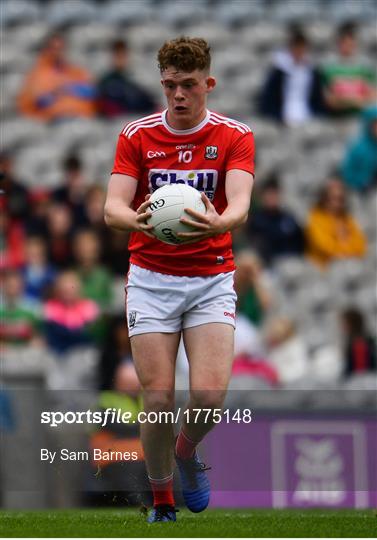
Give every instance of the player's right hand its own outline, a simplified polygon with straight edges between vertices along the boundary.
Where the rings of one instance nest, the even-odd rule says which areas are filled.
[[[145,198],[146,200],[140,205],[136,211],[136,230],[145,234],[151,238],[155,238],[151,231],[153,230],[153,226],[148,224],[147,220],[151,217],[152,213],[149,209],[150,206],[149,199],[151,195],[147,194]]]

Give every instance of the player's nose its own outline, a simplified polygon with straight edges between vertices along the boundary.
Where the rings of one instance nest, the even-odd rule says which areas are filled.
[[[178,101],[182,101],[186,98],[185,97],[181,89],[180,90],[179,87],[176,90],[174,97],[175,100]]]

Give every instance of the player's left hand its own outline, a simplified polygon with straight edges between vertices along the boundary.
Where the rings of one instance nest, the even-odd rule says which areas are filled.
[[[222,218],[206,195],[202,192],[201,196],[206,208],[206,213],[203,214],[189,208],[185,208],[185,212],[196,220],[192,220],[188,218],[181,218],[180,222],[193,227],[195,230],[191,232],[181,232],[176,234],[186,242],[184,243],[196,242],[209,237],[226,232],[226,228]]]

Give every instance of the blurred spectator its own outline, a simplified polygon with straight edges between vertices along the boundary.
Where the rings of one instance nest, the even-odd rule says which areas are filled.
[[[101,235],[102,232],[108,230],[108,228],[105,224],[104,219],[104,214],[105,192],[102,186],[97,184],[94,184],[89,187],[86,192],[84,201],[85,225],[89,227],[94,230]]]
[[[43,238],[36,236],[31,236],[26,240],[25,249],[26,259],[25,264],[22,270],[25,286],[25,295],[35,301],[40,301],[45,298],[55,278],[56,273],[54,268],[47,262],[47,247]]]
[[[21,91],[18,97],[18,106],[21,114],[43,121],[53,121],[78,117],[92,117],[95,113],[95,90],[88,71],[69,62],[66,57],[66,41],[61,33],[53,33],[46,41],[35,66],[30,71],[25,80]]]
[[[343,116],[358,112],[377,98],[376,89],[376,74],[375,67],[364,58],[360,57],[357,52],[357,38],[356,25],[351,22],[346,22],[339,27],[337,37],[337,53],[322,67],[324,83],[324,95],[327,107],[331,114],[337,116]]]
[[[128,260],[129,254],[127,249],[128,241],[128,233],[121,231],[117,231],[106,226],[104,219],[104,214],[105,192],[101,185],[95,184],[88,188],[85,198],[85,226],[96,232],[101,245],[101,262],[110,269],[114,273],[124,276],[128,270]]]
[[[75,153],[70,153],[65,159],[63,163],[64,179],[62,185],[54,190],[52,193],[52,199],[58,203],[67,205],[70,209],[72,213],[73,221],[75,226],[83,225],[85,221],[85,212],[84,205],[87,188],[86,182],[82,170],[82,163],[80,159]]]
[[[130,342],[125,315],[114,315],[109,322],[109,329],[106,341],[104,344],[101,356],[101,375],[100,377],[102,389],[111,389],[114,385],[114,373],[116,368],[119,364],[132,361],[132,355]]]
[[[100,448],[103,452],[114,451],[133,453],[134,459],[130,461],[115,458],[99,460],[92,462],[93,469],[90,474],[89,487],[93,486],[88,495],[89,503],[103,506],[107,498],[114,504],[124,505],[123,500],[127,500],[127,505],[138,505],[150,502],[150,490],[147,484],[147,477],[144,460],[144,455],[140,439],[138,417],[143,408],[140,384],[132,361],[122,361],[115,369],[112,387],[100,393],[98,407],[102,412],[108,409],[115,409],[132,415],[130,421],[125,423],[108,422],[93,432],[90,438],[90,448]],[[99,477],[94,477],[93,472],[97,472],[99,466],[102,472]]]
[[[273,64],[268,73],[260,97],[260,110],[261,114],[288,125],[295,125],[300,124],[323,112],[323,104],[320,73],[309,58],[309,41],[301,29],[295,27],[290,30],[287,49],[276,52],[273,60]]]
[[[24,238],[25,234],[23,225],[21,221],[10,217],[7,207],[7,200],[4,196],[0,195],[0,269],[7,268],[17,268],[21,267],[24,261],[25,254],[24,251]]]
[[[132,80],[128,71],[129,56],[127,43],[121,39],[117,39],[111,43],[111,67],[109,71],[102,76],[98,83],[97,94],[98,92],[98,110],[101,115],[108,118],[134,113],[145,114],[151,113],[156,110],[156,106],[152,97],[146,90]]]
[[[276,258],[283,256],[296,255],[303,255],[304,247],[304,237],[302,229],[298,224],[294,216],[288,211],[282,208],[282,204],[279,180],[275,175],[271,175],[264,183],[261,187],[261,198],[259,207],[252,211],[248,225],[251,242],[266,264],[272,264]]]
[[[352,142],[347,150],[342,166],[342,173],[343,179],[349,188],[362,192],[366,191],[371,187],[376,186],[377,180],[377,106],[368,107],[363,113],[362,120],[362,127],[360,135]]]
[[[48,214],[47,230],[48,232],[48,258],[52,264],[59,268],[66,268],[71,265],[73,261],[72,244],[73,225],[72,220],[72,216],[69,208],[62,204],[54,204],[49,207]]]
[[[268,349],[268,357],[269,361],[275,368],[278,374],[279,382],[285,385],[297,382],[307,375],[310,363],[308,353],[303,339],[297,332],[295,327],[291,320],[284,318],[277,318],[271,320],[268,324],[265,333],[265,338]]]
[[[92,230],[82,230],[77,233],[74,238],[74,255],[77,262],[77,271],[81,281],[81,292],[84,297],[94,300],[102,309],[106,309],[111,305],[112,299],[112,277],[109,271],[104,267],[99,264],[101,247],[98,236]]]
[[[105,246],[104,253],[105,261],[106,263],[115,275],[124,276],[128,272],[129,262],[129,252],[127,248],[129,234],[123,231],[119,231],[112,229],[108,237],[108,241]]]
[[[46,337],[47,343],[55,352],[62,353],[66,352],[73,348],[80,346],[93,344],[95,340],[95,324],[99,315],[99,309],[96,303],[89,299],[82,298],[80,291],[81,286],[80,281],[76,273],[72,271],[64,271],[56,279],[53,297],[44,304],[44,314]]]
[[[238,253],[236,257],[236,264],[237,268],[234,279],[234,286],[238,297],[237,312],[244,315],[256,326],[260,325],[264,317],[265,313],[272,305],[271,284],[268,274],[264,271],[260,260],[256,254],[251,251],[245,250]]]
[[[49,191],[47,189],[39,188],[31,191],[29,195],[30,206],[29,213],[26,223],[27,232],[31,235],[40,236],[47,239],[48,235],[48,216],[51,203]]]
[[[11,218],[23,219],[27,216],[29,208],[28,205],[28,190],[15,178],[13,170],[13,161],[10,154],[3,152],[0,155],[0,189],[1,197],[5,197],[6,201],[7,210]]]
[[[346,191],[344,185],[341,180],[334,178],[329,180],[325,187],[321,191],[318,201],[314,208],[310,211],[306,228],[307,250],[308,257],[317,265],[323,267],[335,259],[358,257],[363,257],[366,252],[366,239],[359,226],[348,211]]]
[[[41,324],[41,316],[38,304],[33,303],[24,296],[24,286],[21,273],[15,270],[7,270],[2,277],[2,300],[0,306],[0,316],[1,320],[0,333],[0,341],[2,345],[41,345],[42,341],[40,336]]]
[[[241,313],[238,313],[236,320],[234,356],[232,368],[232,377],[251,377],[259,382],[263,386],[268,387],[275,386],[278,382],[278,376],[276,370],[266,359],[266,350],[263,343],[260,330],[246,317]]]
[[[376,345],[374,340],[368,333],[366,329],[363,315],[357,308],[348,308],[342,312],[341,317],[342,328],[344,337],[344,355],[345,361],[344,372],[345,376],[364,373],[370,371],[374,371],[377,369],[376,356]]]

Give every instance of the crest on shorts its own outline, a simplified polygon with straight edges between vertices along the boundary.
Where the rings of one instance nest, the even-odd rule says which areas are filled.
[[[130,311],[129,314],[128,318],[129,320],[129,329],[131,329],[135,326],[136,320],[136,311]]]
[[[206,146],[205,155],[205,159],[217,159],[218,155],[218,147],[216,146]]]

